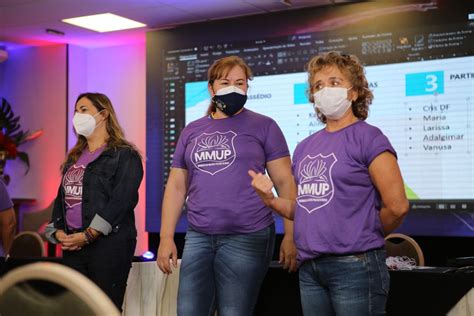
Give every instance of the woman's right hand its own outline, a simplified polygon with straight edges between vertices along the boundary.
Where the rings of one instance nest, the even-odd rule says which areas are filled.
[[[263,201],[265,205],[270,206],[271,202],[275,197],[272,191],[274,185],[269,177],[261,173],[257,173],[253,170],[249,170],[248,173],[252,180],[251,184],[252,186]]]
[[[158,250],[157,257],[157,264],[159,268],[163,273],[167,274],[171,274],[172,270],[170,264],[170,260],[175,268],[177,268],[177,249],[173,237],[168,237],[166,238],[161,238],[160,243]]]

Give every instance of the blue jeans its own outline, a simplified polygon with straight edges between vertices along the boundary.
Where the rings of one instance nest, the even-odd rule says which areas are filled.
[[[239,234],[208,235],[191,230],[187,231],[180,271],[180,276],[178,294],[178,316],[212,316],[217,307],[218,316],[246,316],[253,315],[253,311],[259,292],[260,287],[268,268],[272,256],[275,238],[275,227],[272,225],[255,233]]]
[[[385,263],[386,255],[385,250],[372,250],[367,252],[355,255],[339,256],[325,256],[304,262],[299,270],[300,290],[303,312],[305,316],[316,315],[349,315],[353,316],[360,315],[385,315],[385,307],[388,295],[390,281],[388,270]]]

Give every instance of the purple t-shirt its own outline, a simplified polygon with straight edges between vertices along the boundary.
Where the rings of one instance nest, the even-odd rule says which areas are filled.
[[[82,227],[82,196],[83,178],[85,170],[88,164],[96,159],[101,154],[105,147],[103,146],[91,153],[89,152],[87,148],[83,150],[82,154],[76,162],[65,173],[62,184],[64,189],[65,195],[66,222],[70,229],[77,229]]]
[[[0,212],[3,211],[7,210],[13,207],[13,204],[9,196],[8,192],[4,183],[3,180],[0,179]]]
[[[247,233],[257,231],[266,227],[273,223],[273,218],[271,209],[265,206],[251,186],[251,179],[247,173],[249,169],[264,173],[267,162],[290,155],[283,133],[275,122],[270,118],[246,109],[240,113],[225,119],[213,119],[207,116],[190,123],[183,129],[174,153],[172,167],[188,170],[188,194],[186,206],[190,226],[197,231],[208,234]]]
[[[324,129],[308,137],[296,147],[293,157],[293,169],[298,189],[295,218],[295,241],[298,251],[298,262],[302,264],[306,260],[315,258],[323,254],[341,254],[356,253],[384,246],[384,239],[382,227],[379,217],[379,213],[381,206],[381,198],[372,181],[368,169],[374,158],[386,151],[396,154],[387,137],[377,128],[363,121],[359,121],[336,132],[329,132]]]

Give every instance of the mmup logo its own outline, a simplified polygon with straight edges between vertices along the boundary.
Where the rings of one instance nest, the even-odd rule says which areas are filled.
[[[300,162],[298,170],[298,176],[299,180],[298,189],[297,203],[309,213],[310,213],[328,204],[331,200],[334,194],[334,187],[332,179],[332,169],[337,160],[333,152],[332,154],[326,156],[319,154],[314,157],[308,155]]]
[[[235,161],[236,155],[234,144],[234,140],[237,135],[234,131],[229,131],[224,133],[216,132],[210,134],[204,133],[199,136],[194,140],[195,144],[191,152],[191,160],[197,169],[210,174],[213,175],[227,168]]]
[[[68,207],[74,207],[82,202],[83,176],[84,176],[85,166],[81,165],[78,166],[74,164],[66,173],[63,179],[63,184],[65,196],[65,202]]]

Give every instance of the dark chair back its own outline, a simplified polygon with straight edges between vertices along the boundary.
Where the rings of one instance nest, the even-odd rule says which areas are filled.
[[[405,256],[411,258],[415,260],[417,266],[424,266],[424,256],[422,251],[420,247],[416,241],[412,238],[406,235],[397,233],[393,233],[385,237],[385,246],[387,253],[387,257]]]
[[[44,242],[38,232],[26,231],[20,233],[16,235],[13,241],[9,254],[10,257],[15,258],[22,258],[41,257],[45,256],[45,251]]]
[[[48,262],[40,262],[23,266],[10,271],[0,279],[0,315],[5,316],[29,315],[40,316],[63,315],[95,315],[120,316],[120,313],[111,300],[101,289],[84,275],[70,268],[60,264]]]

